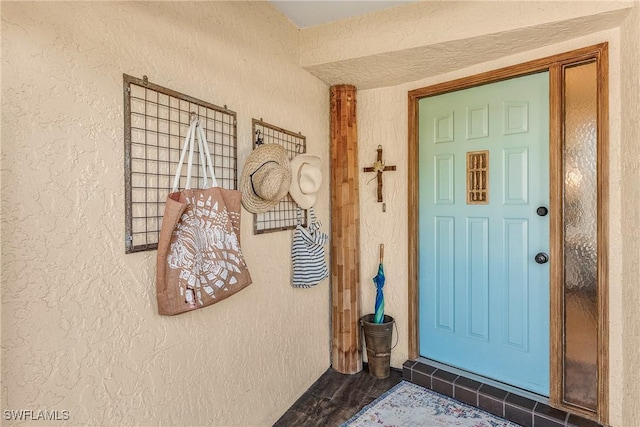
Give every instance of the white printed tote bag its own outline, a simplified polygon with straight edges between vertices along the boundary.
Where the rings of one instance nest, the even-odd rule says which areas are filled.
[[[236,190],[223,189],[217,184],[205,134],[198,120],[194,119],[189,128],[174,179],[172,192],[167,197],[158,246],[156,287],[157,291],[158,313],[164,315],[173,315],[201,308],[223,300],[251,284],[251,277],[240,248],[240,219],[241,193]],[[195,143],[198,139],[200,162],[204,170],[201,188],[195,189],[190,188]],[[178,191],[179,181],[187,150],[188,152],[186,189]],[[212,180],[210,185],[207,176],[207,168]]]

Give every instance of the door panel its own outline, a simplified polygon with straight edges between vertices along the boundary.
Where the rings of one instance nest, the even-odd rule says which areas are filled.
[[[546,72],[421,99],[419,105],[419,270],[420,355],[544,395],[549,393],[549,264],[537,264],[534,260],[535,254],[549,251],[549,218],[535,215],[537,206],[548,206],[548,127],[548,74]],[[467,153],[488,150],[486,166],[475,160],[468,166]],[[478,199],[477,187],[486,185],[486,199]],[[468,185],[475,186],[468,195]]]

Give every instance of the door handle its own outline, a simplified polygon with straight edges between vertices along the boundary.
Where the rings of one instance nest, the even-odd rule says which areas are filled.
[[[542,252],[541,252],[535,255],[535,262],[539,264],[543,264],[548,262],[549,261],[549,257],[546,253]]]
[[[546,216],[548,213],[548,208],[544,206],[539,206],[536,211],[537,215],[542,216]]]

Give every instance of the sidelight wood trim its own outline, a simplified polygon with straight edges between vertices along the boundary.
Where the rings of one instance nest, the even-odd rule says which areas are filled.
[[[419,109],[418,102],[419,98],[410,94],[408,101],[409,122],[408,167],[408,279],[408,353],[409,360],[419,358],[419,335],[418,327],[419,323],[418,310],[418,259],[419,254],[418,223],[419,202],[418,189],[419,157],[418,125]]]
[[[562,66],[558,64],[552,64],[549,68],[550,79],[549,92],[549,151],[549,175],[550,181],[549,196],[550,212],[549,216],[550,234],[550,400],[553,406],[558,407],[562,406],[563,382],[563,311],[564,256],[563,251],[564,234],[563,201],[563,150],[562,146],[563,136],[563,123]]]
[[[597,58],[598,70],[598,115],[597,168],[597,194],[598,216],[597,231],[598,245],[597,252],[598,256],[597,275],[599,320],[598,331],[598,344],[599,348],[598,367],[599,376],[598,387],[598,416],[601,424],[608,424],[609,413],[609,298],[608,279],[609,275],[608,260],[609,236],[608,220],[609,202],[609,112],[608,101],[609,97],[608,74],[609,67],[608,50],[605,46],[600,52]]]
[[[558,167],[560,173],[558,187],[550,189],[561,195],[563,190],[562,175],[562,145],[564,68],[584,62],[595,61],[597,68],[597,113],[598,117],[597,152],[597,285],[598,328],[597,335],[598,354],[597,365],[598,373],[597,396],[597,409],[595,413],[563,401],[563,346],[564,328],[563,319],[564,315],[563,288],[564,284],[563,235],[563,220],[560,208],[557,227],[558,253],[553,259],[557,260],[555,269],[552,265],[552,293],[557,293],[557,300],[552,301],[552,334],[551,349],[558,352],[552,352],[551,381],[555,392],[550,397],[552,405],[596,421],[604,425],[608,424],[609,412],[609,326],[608,253],[609,159],[608,72],[608,46],[605,42],[593,54],[574,58],[570,58],[554,65],[557,70],[555,96],[557,100],[559,122],[556,130],[560,143],[558,155],[560,160]]]
[[[331,287],[332,367],[338,372],[346,374],[354,374],[362,371],[362,350],[360,338],[360,227],[359,182],[356,111],[356,87],[349,85],[339,85],[330,87],[331,103],[331,237]]]
[[[408,172],[409,183],[408,206],[408,269],[409,359],[419,358],[419,291],[418,287],[419,265],[418,227],[419,203],[418,196],[419,138],[418,131],[419,99],[544,71],[549,71],[550,75],[550,249],[551,256],[550,275],[550,351],[552,356],[550,362],[551,377],[550,402],[553,406],[567,410],[607,424],[609,415],[608,290],[608,194],[609,160],[608,94],[608,42],[591,46],[475,75],[408,91],[408,153],[409,157]],[[598,64],[598,188],[598,299],[599,318],[598,341],[599,348],[598,371],[598,407],[597,414],[564,404],[562,400],[563,302],[564,267],[563,263],[562,214],[562,66],[595,59]]]

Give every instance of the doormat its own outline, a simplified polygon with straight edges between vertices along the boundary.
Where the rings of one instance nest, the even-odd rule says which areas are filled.
[[[341,427],[364,427],[368,426],[403,427],[439,427],[452,426],[475,427],[519,427],[519,425],[495,416],[486,412],[406,381],[403,381],[365,407],[357,414],[345,423]]]

